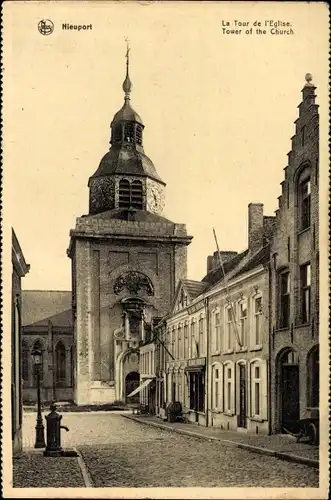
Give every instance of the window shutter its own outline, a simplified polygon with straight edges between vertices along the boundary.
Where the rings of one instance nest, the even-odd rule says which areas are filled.
[[[231,412],[234,414],[236,414],[236,390],[235,392],[236,378],[237,374],[236,371],[236,364],[232,362],[230,366],[232,367],[232,371],[231,373],[232,377],[231,382]]]
[[[261,363],[261,417],[265,420],[269,419],[268,418],[268,394],[267,390],[268,386],[268,377],[267,362],[268,361],[264,360]]]
[[[252,378],[251,376],[252,366],[249,362],[247,365],[247,413],[248,417],[251,417],[252,415],[252,386],[251,382]]]
[[[209,386],[211,390],[208,390],[208,387],[206,387],[206,391],[208,396],[208,408],[213,409],[214,405],[214,366],[209,365],[208,368],[208,376]]]
[[[223,364],[220,364],[219,367],[219,410],[222,412],[224,412],[224,369]]]

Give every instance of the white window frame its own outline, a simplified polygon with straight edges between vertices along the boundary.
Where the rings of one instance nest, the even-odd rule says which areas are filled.
[[[262,349],[263,343],[262,339],[263,333],[263,297],[261,292],[256,292],[251,298],[251,321],[250,350],[257,350]],[[256,342],[256,325],[257,327],[256,319],[257,315],[259,318],[259,342]],[[261,309],[259,313],[256,313],[256,301],[261,299]]]
[[[249,331],[249,303],[248,298],[247,298],[243,296],[237,303],[237,313],[238,321],[237,325],[239,338],[242,345],[240,346],[238,342],[236,338],[236,350],[238,351],[242,351],[247,350]],[[246,304],[246,316],[242,316],[241,313],[241,308],[242,304]],[[245,339],[242,333],[242,320],[244,320],[245,330]]]
[[[223,366],[223,391],[224,407],[223,412],[231,416],[235,414],[235,366],[234,362],[229,360],[230,361],[225,362]],[[230,405],[228,399],[229,392],[228,387],[230,381]],[[229,369],[231,369],[231,376],[229,379],[228,372]]]
[[[212,405],[212,411],[221,412],[223,411],[223,366],[220,362],[216,362],[212,364],[212,402],[211,407]],[[218,378],[215,374],[216,370],[218,370]],[[219,397],[216,398],[216,392]],[[215,404],[216,399],[218,404]]]
[[[268,409],[267,392],[267,361],[259,358],[255,358],[250,361],[249,369],[250,389],[250,417],[254,420],[260,421],[267,420]],[[256,383],[259,383],[259,395],[260,411],[258,415],[255,410],[256,404]],[[255,368],[259,367],[259,378],[256,378],[255,373]]]
[[[186,359],[189,357],[189,326],[188,321],[185,321],[183,329],[183,358]]]
[[[177,359],[177,344],[176,346],[177,339],[176,334],[176,330],[175,326],[173,326],[171,331],[172,343],[172,351],[171,351],[174,358]]]
[[[212,321],[212,354],[220,354],[221,350],[221,318],[220,309],[221,308],[217,307],[213,310]],[[218,323],[216,323],[216,319],[218,315]]]
[[[191,323],[190,324],[190,358],[195,358],[196,356],[196,346],[195,342],[196,338],[196,329],[197,323],[195,319],[192,319]]]
[[[198,339],[199,353],[199,357],[201,357],[205,356],[205,324],[204,317],[202,316],[200,316],[198,320]],[[202,325],[202,329],[200,329],[200,325]]]
[[[234,319],[232,317],[233,313],[232,308],[230,304],[225,305],[224,324],[224,344],[223,348],[225,353],[233,353],[234,339],[234,335],[235,335],[233,323]],[[229,310],[231,314],[231,319],[229,322],[228,318]]]

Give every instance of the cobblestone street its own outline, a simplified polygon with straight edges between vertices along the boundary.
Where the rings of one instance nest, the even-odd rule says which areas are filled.
[[[318,470],[300,464],[290,463],[215,442],[211,442],[151,427],[126,419],[117,412],[108,413],[63,413],[63,424],[68,426],[70,431],[63,434],[62,444],[64,448],[76,447],[82,455],[95,487],[254,487],[318,487]],[[24,413],[24,445],[32,448],[34,441],[35,414]]]

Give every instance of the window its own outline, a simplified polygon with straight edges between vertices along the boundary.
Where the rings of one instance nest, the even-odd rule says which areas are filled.
[[[310,178],[303,180],[299,185],[299,198],[300,222],[299,226],[300,230],[303,230],[309,228],[311,223],[310,221],[311,217],[311,185]]]
[[[175,330],[173,327],[171,335],[171,351],[174,358],[178,357],[177,356],[176,351],[176,339]]]
[[[29,357],[30,355],[28,347],[25,341],[22,344],[22,378],[24,382],[28,382],[29,374]]]
[[[279,328],[287,328],[289,325],[290,303],[290,287],[289,272],[285,271],[280,273],[279,278]]]
[[[133,143],[134,141],[134,125],[131,123],[126,123],[124,129],[124,141],[125,141],[129,143]]]
[[[130,205],[130,182],[125,179],[121,179],[119,183],[119,207],[122,208],[128,208]]]
[[[261,343],[261,338],[262,316],[262,297],[256,297],[254,300],[253,312],[254,316],[253,321],[253,345],[256,346],[260,346],[262,342]]]
[[[122,179],[119,183],[119,208],[129,208],[131,207],[137,209],[141,209],[143,204],[143,192],[142,185],[141,181],[133,181],[130,185],[130,182],[126,179]]]
[[[195,329],[195,324],[194,320],[191,324],[191,340],[190,347],[191,345],[190,352],[190,357],[192,358],[197,357],[196,348]]]
[[[63,381],[66,379],[66,355],[65,348],[62,342],[60,340],[56,346],[55,352],[56,366],[56,379],[58,382]]]
[[[212,409],[216,410],[220,410],[221,408],[221,366],[217,364],[213,366],[212,377],[213,384],[212,385],[213,389],[212,396]]]
[[[199,341],[198,345],[199,347],[199,351],[198,356],[202,356],[204,353],[204,322],[203,318],[200,318],[199,321]]]
[[[134,208],[138,209],[142,209],[143,203],[143,194],[142,185],[141,181],[136,180],[138,181],[133,181],[131,185],[131,206]]]
[[[247,346],[247,302],[246,300],[242,300],[239,304],[239,316],[240,328],[239,335],[241,344],[240,348],[241,347]]]
[[[227,351],[232,350],[233,346],[233,328],[232,311],[230,307],[229,306],[226,310],[226,319],[225,340],[225,344],[224,348],[226,352]]]
[[[188,347],[188,326],[186,323],[184,326],[184,351],[183,356],[185,360],[188,356],[189,358]]]
[[[251,385],[252,393],[252,409],[251,407],[252,416],[261,416],[261,367],[256,363],[251,364],[251,381],[252,387]]]
[[[123,126],[119,125],[113,130],[113,141],[116,142],[121,142],[122,140],[122,127]]]
[[[308,323],[310,320],[310,298],[311,276],[311,268],[309,263],[300,267],[300,287],[301,315],[301,323]]]
[[[225,412],[232,413],[233,413],[234,409],[234,405],[233,384],[233,380],[234,370],[233,366],[229,366],[228,364],[224,366],[224,408]]]
[[[212,351],[215,352],[219,352],[220,350],[220,314],[217,310],[214,314],[214,327],[213,332]]]
[[[200,412],[204,412],[205,404],[205,394],[204,373],[202,372],[195,372],[190,374],[190,409]]]
[[[181,359],[182,359],[183,355],[183,351],[182,334],[182,327],[180,324],[178,327],[178,358]]]
[[[136,127],[136,143],[140,145],[142,144],[142,127],[138,125]]]

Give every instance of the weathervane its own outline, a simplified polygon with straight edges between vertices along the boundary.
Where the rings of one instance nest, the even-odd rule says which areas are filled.
[[[122,87],[125,94],[125,100],[129,100],[130,98],[130,93],[132,89],[132,84],[129,75],[129,54],[130,50],[129,41],[127,37],[125,37],[125,40],[127,44],[127,49],[125,57],[126,57],[126,77],[123,83]]]

